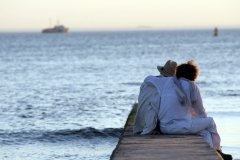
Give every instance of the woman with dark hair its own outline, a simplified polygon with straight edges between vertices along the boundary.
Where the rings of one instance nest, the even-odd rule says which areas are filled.
[[[199,68],[195,65],[193,60],[189,61],[188,60],[187,64],[182,64],[177,67],[177,70],[176,75],[178,79],[182,77],[187,79],[191,81],[195,81],[196,80],[199,73]]]
[[[186,63],[182,64],[177,67],[176,75],[173,76],[173,77],[157,79],[156,77],[152,76],[148,76],[145,80],[146,83],[150,83],[157,88],[161,98],[160,106],[158,116],[160,127],[161,132],[165,134],[197,134],[203,137],[209,144],[213,148],[217,151],[222,155],[223,159],[231,160],[233,156],[221,153],[220,138],[215,123],[212,117],[207,117],[207,113],[205,111],[202,100],[199,88],[195,81],[197,77],[199,72],[199,68],[193,63],[195,62],[191,60]]]

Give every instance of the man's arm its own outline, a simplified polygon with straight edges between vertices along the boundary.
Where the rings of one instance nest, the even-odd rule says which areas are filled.
[[[196,90],[197,101],[193,103],[195,104],[193,104],[194,110],[194,115],[192,116],[199,117],[207,117],[207,114],[203,105],[203,103],[199,87],[195,84]]]

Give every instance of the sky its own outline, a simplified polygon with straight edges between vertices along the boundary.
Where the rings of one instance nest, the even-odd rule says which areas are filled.
[[[240,28],[240,0],[0,0],[0,31],[37,31],[46,28],[52,27],[58,23],[63,25],[69,28],[69,30],[111,30],[146,29],[170,29],[201,28],[212,28],[216,27],[221,28]]]

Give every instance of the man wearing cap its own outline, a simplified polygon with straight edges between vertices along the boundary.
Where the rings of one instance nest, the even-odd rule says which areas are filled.
[[[176,73],[177,63],[175,61],[169,60],[164,64],[166,65],[162,66],[157,66],[158,71],[160,72],[160,76],[167,77],[171,77]]]
[[[158,134],[160,133],[158,125],[158,113],[160,105],[161,98],[159,93],[160,91],[151,83],[147,82],[143,82],[140,88],[140,91],[138,99],[138,105],[137,112],[135,116],[133,129],[133,133],[141,133],[142,135],[147,134]],[[155,76],[159,78],[166,77],[172,77],[176,72],[177,65],[176,61],[168,60],[165,64],[164,66],[157,66],[158,71],[160,72],[160,76]]]

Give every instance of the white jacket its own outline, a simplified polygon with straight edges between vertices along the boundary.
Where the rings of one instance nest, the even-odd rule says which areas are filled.
[[[143,82],[140,88],[140,91],[138,99],[138,103],[137,112],[135,116],[133,129],[133,133],[137,133],[141,132],[142,136],[144,134],[148,134],[153,130],[156,128],[158,119],[158,114],[161,98],[159,93],[157,89],[152,82]],[[160,78],[162,77],[158,77],[156,78]]]
[[[159,117],[159,115],[165,114],[165,112],[162,108],[160,111],[160,104],[164,106],[163,108],[165,108],[165,104],[161,104],[161,96],[165,96],[169,94],[168,91],[174,92],[170,94],[178,95],[178,100],[181,101],[183,93],[173,82],[172,77],[161,77],[149,76],[147,77],[146,77],[140,88],[140,91],[138,99],[138,106],[134,121],[133,132],[134,133],[148,134],[156,128],[157,123],[159,119],[164,122],[166,120]],[[195,102],[193,107],[191,103],[189,104],[188,102],[187,113],[192,116],[202,117],[206,117],[206,113],[204,108],[202,105],[202,101],[197,85],[193,82],[189,81],[185,83],[191,84],[190,90],[192,91],[191,94],[186,95],[189,100],[191,96],[197,94],[197,102],[196,104]],[[166,92],[167,93],[163,93],[165,95],[162,95],[162,92]],[[179,101],[179,105],[181,105]],[[173,88],[170,87],[171,85]],[[181,82],[183,82],[182,79]],[[161,124],[163,124],[162,121]],[[170,82],[170,86],[169,85]]]

